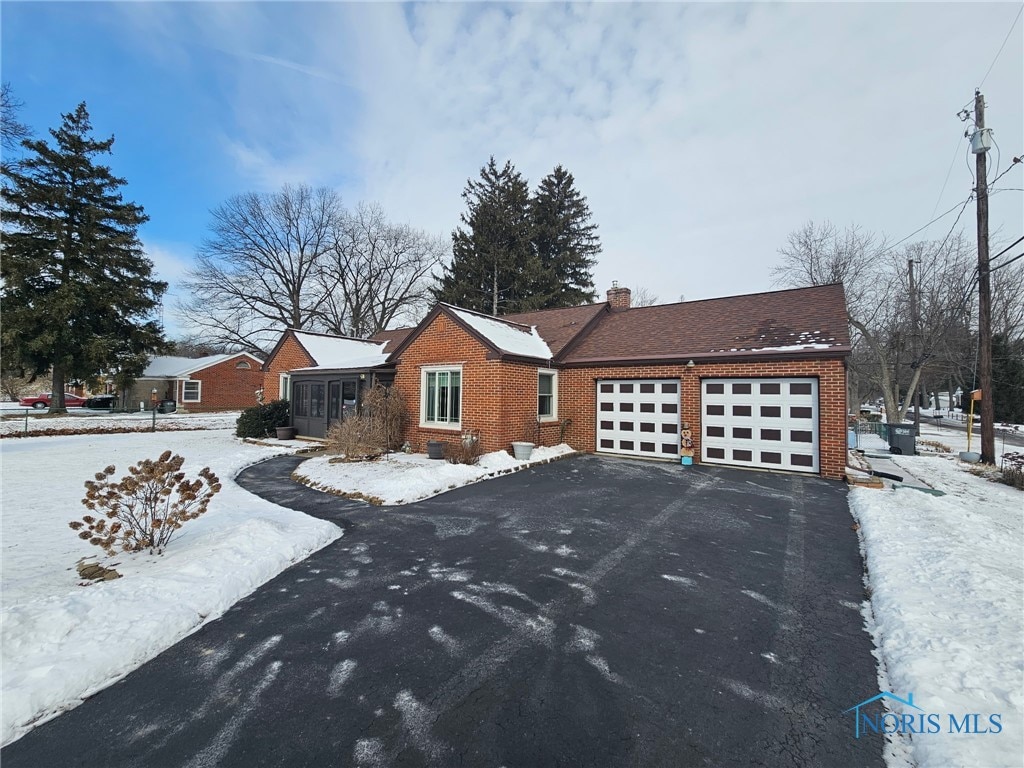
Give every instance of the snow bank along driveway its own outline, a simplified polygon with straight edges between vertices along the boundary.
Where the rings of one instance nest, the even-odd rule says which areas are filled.
[[[408,454],[398,453],[370,462],[332,462],[333,456],[318,456],[305,461],[296,472],[294,478],[316,489],[367,499],[387,505],[400,505],[422,500],[456,488],[575,453],[570,446],[564,443],[557,446],[535,448],[529,461],[518,460],[505,451],[484,454],[477,465],[451,464],[442,460],[431,460],[423,454]]]
[[[900,696],[914,693],[914,703],[928,713],[978,714],[986,726],[988,713],[1002,714],[1002,732],[974,735],[941,733],[916,735],[903,742],[917,768],[945,768],[949,766],[1020,767],[1024,762],[1024,525],[1024,493],[969,475],[950,457],[893,457],[898,464],[948,495],[935,497],[913,490],[852,489],[849,504],[860,525],[872,597],[869,624],[883,663],[879,686]],[[915,714],[895,701],[886,704],[898,713]],[[891,765],[904,764],[893,758]]]
[[[57,437],[2,442],[2,629],[2,713],[0,737],[5,744],[37,724],[112,683],[208,621],[284,569],[342,535],[337,526],[270,503],[245,492],[232,481],[239,469],[284,450],[239,443],[228,431]],[[80,558],[103,559],[103,551],[79,539],[67,524],[88,512],[81,504],[84,482],[105,466],[115,464],[118,478],[138,459],[155,458],[166,448],[185,456],[184,470],[192,475],[208,464],[224,485],[205,515],[179,529],[164,556],[125,555],[109,559],[124,578],[80,587],[75,565]]]

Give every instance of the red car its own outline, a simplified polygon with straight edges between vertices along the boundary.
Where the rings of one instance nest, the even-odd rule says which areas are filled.
[[[44,393],[35,396],[23,397],[18,401],[21,406],[42,410],[50,407],[51,397],[51,393]],[[65,393],[64,398],[66,407],[81,407],[85,405],[87,399],[71,393]]]

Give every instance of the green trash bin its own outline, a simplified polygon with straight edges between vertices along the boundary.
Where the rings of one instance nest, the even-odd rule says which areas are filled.
[[[916,428],[914,425],[896,424],[886,424],[887,432],[887,439],[890,449],[890,453],[897,455],[916,455]]]

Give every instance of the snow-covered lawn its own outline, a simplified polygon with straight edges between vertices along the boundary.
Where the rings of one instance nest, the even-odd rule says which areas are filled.
[[[232,480],[241,468],[289,449],[242,444],[228,430],[85,436],[50,437],[0,441],[2,468],[2,553],[3,603],[0,741],[4,743],[107,686],[221,613],[285,568],[342,535],[337,526],[270,503],[244,491]],[[205,515],[184,525],[163,555],[134,554],[105,559],[101,550],[79,539],[67,524],[88,512],[81,504],[84,481],[109,464],[115,464],[118,478],[137,460],[157,457],[168,448],[186,457],[183,469],[191,476],[208,464],[224,485]],[[83,556],[115,567],[124,578],[80,586],[75,564]]]
[[[4,418],[0,420],[0,434],[25,433],[27,424],[29,433],[44,433],[48,431],[75,429],[117,429],[127,431],[149,431],[153,423],[152,412],[113,413],[76,408],[70,409],[67,415],[51,416],[30,409],[26,421],[25,408],[18,411],[4,410]],[[234,429],[240,412],[233,412],[156,414],[156,430],[189,430]]]
[[[430,460],[423,454],[393,454],[375,461],[347,463],[340,462],[331,463],[332,456],[319,456],[306,461],[297,470],[295,478],[321,490],[362,498],[385,505],[405,504],[424,499],[458,487],[573,453],[574,449],[564,443],[554,447],[539,447],[534,449],[529,461],[519,461],[503,450],[483,455],[476,466],[450,464],[442,460]]]
[[[880,654],[880,687],[902,697],[913,692],[915,704],[928,713],[940,713],[943,732],[914,735],[903,741],[916,768],[946,768],[950,766],[1021,767],[1024,758],[1024,492],[970,475],[950,456],[897,457],[893,459],[908,472],[947,494],[939,498],[909,489],[884,490],[852,489],[849,506],[860,525],[871,597],[868,625]],[[988,725],[988,714],[1001,714],[1002,732],[972,735],[948,732],[948,714],[962,715],[981,713],[981,725]],[[888,756],[890,766],[906,765],[896,750]],[[911,715],[919,712],[888,701],[894,711]]]

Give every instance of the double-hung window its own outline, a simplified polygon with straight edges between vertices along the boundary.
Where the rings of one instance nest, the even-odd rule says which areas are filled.
[[[552,370],[546,370],[540,369],[538,373],[538,420],[557,420],[557,372]]]
[[[430,426],[457,429],[461,427],[461,367],[431,367],[423,369],[421,383],[421,426]]]
[[[183,403],[197,403],[201,401],[201,381],[195,380],[187,380],[183,382],[182,399]]]

